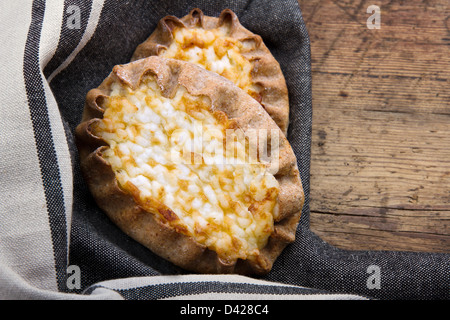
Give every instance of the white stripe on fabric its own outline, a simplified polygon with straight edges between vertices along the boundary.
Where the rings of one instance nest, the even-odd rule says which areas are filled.
[[[0,77],[0,102],[0,138],[0,174],[1,178],[0,193],[0,268],[9,267],[32,286],[43,289],[56,290],[57,286],[55,276],[54,259],[52,249],[52,241],[41,174],[23,76],[23,69],[24,49],[28,33],[28,27],[31,22],[32,1],[2,2],[0,10],[0,44],[0,61],[8,61],[2,65],[2,73]]]
[[[172,275],[162,276],[140,277],[133,277],[122,279],[104,281],[97,284],[98,285],[116,290],[123,290],[148,286],[155,285],[179,283],[206,282],[217,282],[243,284],[260,285],[271,286],[288,287],[308,289],[303,287],[268,281],[260,280],[245,276],[237,275],[224,275],[196,274],[191,275]]]
[[[84,47],[92,37],[97,27],[102,9],[103,8],[104,0],[93,0],[89,18],[88,23],[82,38],[78,45],[75,49],[59,67],[55,70],[52,73],[48,78],[48,82],[50,83],[54,77],[67,67],[73,60],[76,56]]]
[[[64,203],[66,218],[66,226],[67,240],[69,243],[70,235],[72,206],[73,186],[72,167],[71,160],[64,128],[57,103],[48,84],[44,81],[45,77],[42,72],[45,66],[52,57],[57,47],[64,13],[64,0],[57,3],[59,4],[46,5],[46,7],[42,29],[39,52],[41,72],[41,76],[43,83],[49,118],[56,156],[59,168],[61,183],[63,189],[64,199]],[[67,247],[70,245],[67,242]]]
[[[160,300],[263,300],[267,301],[272,300],[368,300],[357,295],[333,294],[275,294],[253,293],[219,293],[211,292],[213,293],[208,293],[189,295],[183,295],[162,299]]]
[[[96,292],[99,288],[114,290],[118,291],[128,299],[136,295],[144,299],[175,300],[292,300],[365,300],[366,298],[361,296],[350,294],[341,294],[321,293],[314,289],[270,281],[260,280],[245,276],[235,275],[183,275],[140,277],[110,280],[97,283],[84,291],[90,294]],[[171,288],[162,288],[159,286],[175,286],[181,290],[177,293],[157,295],[151,297],[153,292],[164,290],[168,290]],[[226,285],[225,291],[220,291],[225,289],[220,284]],[[194,288],[197,283],[197,288]]]

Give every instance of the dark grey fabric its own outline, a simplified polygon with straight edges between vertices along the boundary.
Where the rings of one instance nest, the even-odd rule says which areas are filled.
[[[80,120],[86,93],[92,88],[97,87],[109,73],[114,65],[128,63],[136,46],[147,38],[161,18],[167,15],[184,16],[193,8],[198,7],[207,15],[218,16],[224,8],[232,9],[246,28],[260,35],[282,67],[288,86],[291,112],[288,136],[297,157],[306,199],[295,242],[287,247],[276,262],[272,271],[263,279],[339,293],[357,294],[369,297],[385,299],[449,299],[449,255],[428,253],[365,251],[348,251],[338,249],[324,242],[309,230],[309,178],[312,116],[310,48],[308,33],[296,0],[280,1],[266,0],[236,1],[131,1],[107,0],[104,5],[96,31],[88,43],[76,56],[70,65],[56,76],[50,84],[68,131],[68,144],[72,148],[74,180],[74,201],[69,264],[76,264],[83,270],[82,287],[79,292],[100,281],[136,276],[149,276],[165,274],[183,274],[187,272],[160,258],[122,233],[97,207],[81,177],[77,154],[74,146],[72,133]],[[367,284],[370,274],[367,268],[372,265],[378,266],[380,271],[380,288],[369,289]],[[67,52],[63,50],[57,50],[47,69],[46,76],[54,69],[57,61],[63,61]],[[61,33],[60,46],[76,46],[79,37],[73,37],[69,33]],[[135,294],[127,291],[127,296],[136,298]]]

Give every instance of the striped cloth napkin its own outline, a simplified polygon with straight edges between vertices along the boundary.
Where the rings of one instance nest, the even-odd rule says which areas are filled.
[[[186,0],[142,1],[99,0],[87,1],[18,0],[0,3],[0,58],[1,64],[0,89],[0,299],[279,299],[415,299],[448,299],[449,256],[445,254],[397,252],[344,251],[329,245],[309,230],[309,172],[312,111],[309,39],[297,0],[279,2],[267,0],[241,1],[192,1]],[[137,45],[146,39],[161,18],[167,15],[183,16],[196,6],[209,16],[217,16],[225,8],[233,9],[245,27],[260,35],[282,67],[288,86],[291,110],[288,137],[297,157],[306,199],[295,242],[286,248],[268,275],[258,278],[233,275],[205,275],[191,274],[160,258],[122,233],[96,206],[81,176],[73,137],[74,129],[80,121],[86,93],[108,75],[114,65],[128,62]]]

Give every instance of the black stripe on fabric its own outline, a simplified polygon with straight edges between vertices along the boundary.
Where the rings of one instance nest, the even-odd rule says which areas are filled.
[[[67,245],[66,223],[63,192],[57,158],[52,135],[43,82],[40,71],[39,60],[39,45],[45,9],[45,0],[33,0],[31,22],[29,29],[25,46],[23,66],[23,72],[26,91],[37,151],[48,214],[52,240],[55,263],[56,278],[59,291],[64,291],[66,287]]]
[[[78,0],[66,0],[64,3],[63,16],[58,44],[54,54],[45,67],[43,72],[45,77],[48,78],[70,55],[77,47],[83,36],[87,27],[92,6],[92,1],[85,1],[81,2]],[[71,29],[67,26],[68,20],[71,16],[71,13],[66,12],[71,5],[77,6],[80,10],[80,29]]]
[[[89,294],[98,288],[105,288],[113,290],[119,293],[127,300],[155,300],[181,296],[209,293],[254,294],[287,295],[301,295],[324,294],[330,294],[321,290],[297,287],[270,285],[259,285],[244,283],[231,283],[215,281],[202,281],[200,282],[184,282],[161,284],[125,289],[113,289],[100,285],[94,285],[86,290],[84,294]]]

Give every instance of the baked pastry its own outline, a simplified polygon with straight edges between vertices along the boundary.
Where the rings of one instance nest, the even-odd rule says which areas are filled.
[[[289,104],[288,93],[284,77],[279,64],[265,45],[260,36],[251,32],[241,25],[235,13],[228,9],[223,10],[218,18],[205,16],[200,9],[193,9],[189,14],[180,19],[173,16],[167,16],[161,19],[156,28],[146,41],[138,46],[131,61],[153,55],[187,61],[194,63],[223,76],[230,80],[257,100],[265,109],[286,135],[289,122]]]
[[[123,231],[158,255],[187,270],[202,273],[264,274],[270,270],[275,260],[287,244],[293,242],[304,199],[296,158],[287,140],[273,120],[255,100],[227,79],[187,62],[153,56],[115,67],[99,87],[88,92],[81,122],[75,130],[83,175],[98,205]]]

